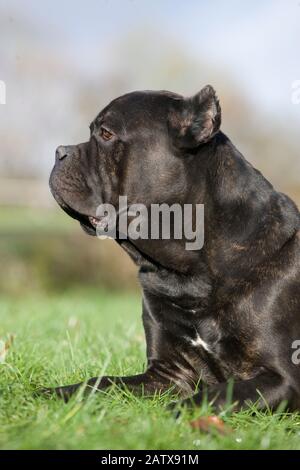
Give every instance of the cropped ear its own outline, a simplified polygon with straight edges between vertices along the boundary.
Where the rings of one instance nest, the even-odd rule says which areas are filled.
[[[171,114],[169,117],[170,132],[174,139],[175,145],[180,148],[193,148],[207,142],[219,131],[221,123],[221,108],[217,97],[215,91],[211,85],[206,85],[201,91],[191,98],[182,100],[182,106]]]

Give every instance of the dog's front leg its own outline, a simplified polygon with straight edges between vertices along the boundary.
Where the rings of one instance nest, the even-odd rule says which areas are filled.
[[[156,393],[160,392],[164,392],[170,389],[175,393],[184,396],[189,396],[194,392],[199,376],[193,366],[188,360],[185,354],[181,354],[182,347],[181,342],[185,331],[178,326],[179,330],[179,336],[164,328],[164,324],[155,319],[155,309],[162,309],[162,301],[155,295],[151,302],[148,294],[148,302],[145,301],[146,295],[143,304],[143,320],[145,331],[147,347],[147,370],[143,373],[131,376],[111,376],[93,377],[86,382],[53,388],[47,388],[40,391],[50,395],[55,395],[61,397],[66,401],[80,389],[82,389],[84,396],[97,391],[104,391],[115,385],[120,388],[124,388],[129,390],[137,395],[152,396]],[[179,321],[176,315],[177,309],[173,306],[174,312],[166,306],[165,313],[169,324],[169,316]]]
[[[42,393],[48,395],[55,395],[67,401],[68,401],[71,396],[75,394],[81,389],[84,395],[86,396],[94,392],[104,391],[115,385],[120,388],[123,388],[132,392],[137,395],[148,396],[152,396],[157,393],[164,392],[171,389],[176,394],[181,393],[184,387],[172,380],[172,376],[168,371],[170,370],[170,366],[166,364],[154,364],[147,369],[144,373],[131,376],[110,376],[94,377],[85,382],[64,386],[52,388],[46,388],[39,391]]]
[[[255,403],[258,409],[262,410],[269,409],[276,409],[282,402],[286,402],[289,409],[293,409],[295,406],[294,400],[296,395],[291,384],[288,380],[277,373],[270,371],[265,371],[254,378],[247,380],[228,383],[222,383],[211,386],[206,389],[196,394],[191,398],[182,401],[177,404],[181,407],[188,407],[199,406],[205,398],[211,403],[217,412],[229,405],[233,411],[238,411],[250,405]]]

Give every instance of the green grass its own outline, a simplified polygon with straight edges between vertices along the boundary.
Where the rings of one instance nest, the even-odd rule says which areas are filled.
[[[58,234],[68,232],[75,228],[75,222],[64,214],[62,210],[58,209],[44,209],[24,207],[6,207],[0,206],[0,213],[1,228],[0,232],[1,236],[14,234],[20,236],[28,234],[36,234],[53,233]]]
[[[78,396],[66,404],[56,398],[35,397],[33,391],[43,385],[52,386],[79,381],[100,373],[129,374],[143,371],[145,356],[145,347],[140,316],[140,299],[132,295],[118,295],[84,291],[54,296],[38,296],[2,299],[0,303],[0,339],[11,333],[16,335],[4,363],[0,365],[0,448],[5,449],[295,449],[300,449],[300,415],[261,413],[252,410],[233,415],[225,414],[224,419],[234,430],[230,435],[205,434],[192,429],[189,424],[190,416],[185,414],[177,421],[165,410],[170,397],[164,396],[148,399],[138,398],[114,388],[107,394],[95,394],[82,402]],[[210,412],[204,404],[193,416],[204,415]]]

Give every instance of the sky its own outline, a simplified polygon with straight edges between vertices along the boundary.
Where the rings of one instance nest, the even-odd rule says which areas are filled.
[[[216,88],[224,110],[222,129],[230,135],[250,160],[276,181],[287,180],[287,171],[298,181],[300,160],[296,152],[285,148],[285,138],[297,149],[299,148],[300,98],[300,0],[68,0],[0,0],[0,79],[7,83],[7,105],[0,105],[0,173],[13,174],[24,172],[40,174],[47,178],[52,167],[55,150],[58,144],[85,141],[88,137],[88,124],[110,100],[123,93],[137,89],[167,89],[183,94],[194,94],[209,82]],[[264,146],[259,143],[259,130],[270,132]],[[293,85],[298,81],[298,102],[293,102]],[[273,129],[281,139],[283,147],[278,148]]]
[[[270,113],[286,110],[292,120],[300,120],[300,107],[291,106],[291,91],[293,82],[300,79],[300,0],[255,0],[246,2],[241,0],[186,0],[72,0],[25,0],[0,0],[0,8],[11,13],[15,11],[28,18],[37,29],[43,32],[45,43],[51,43],[53,47],[63,48],[73,63],[77,64],[79,71],[86,76],[99,72],[99,67],[104,69],[110,66],[110,54],[111,48],[119,38],[138,27],[151,29],[177,41],[186,52],[196,60],[199,56],[225,70],[232,76],[247,95],[248,99],[255,103],[259,100],[260,106]],[[153,37],[153,48],[158,47]],[[95,57],[101,57],[101,64],[97,61]]]

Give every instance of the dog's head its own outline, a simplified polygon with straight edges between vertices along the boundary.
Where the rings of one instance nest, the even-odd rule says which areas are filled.
[[[195,178],[193,160],[198,158],[195,149],[206,145],[219,130],[221,118],[220,107],[212,86],[207,86],[190,99],[168,92],[159,92],[147,91],[130,93],[116,99],[103,109],[91,124],[89,141],[78,145],[60,146],[56,152],[56,162],[50,178],[50,186],[57,203],[72,217],[78,219],[88,233],[95,234],[97,207],[104,203],[117,204],[119,195],[127,195],[128,204],[141,203],[147,205],[154,203],[182,203],[190,201],[191,190],[191,179]]]

